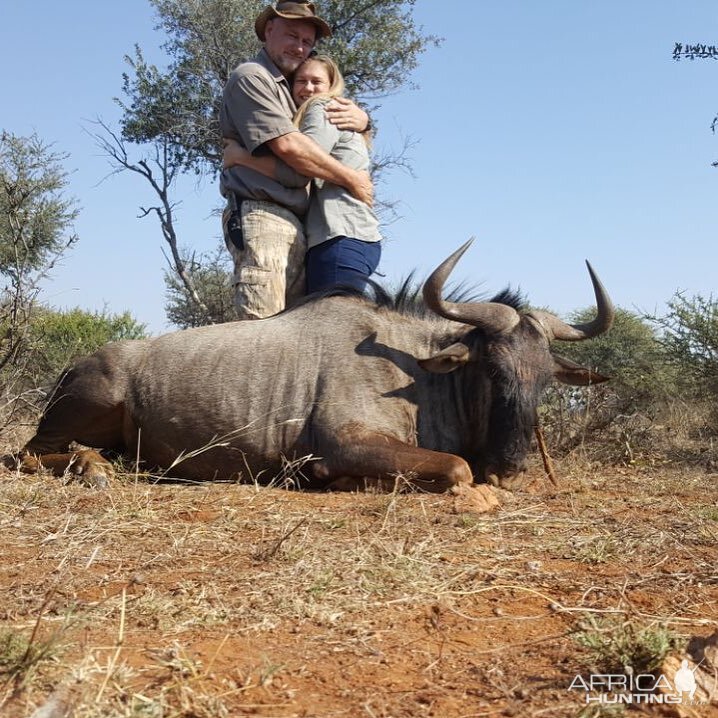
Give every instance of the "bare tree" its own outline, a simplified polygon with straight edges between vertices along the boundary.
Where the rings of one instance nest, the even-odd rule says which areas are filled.
[[[689,44],[675,43],[673,53],[674,60],[679,61],[682,59],[687,59],[692,61],[698,59],[718,60],[718,47],[714,45],[699,44]],[[718,113],[713,119],[710,126],[714,135],[718,129]],[[718,167],[718,160],[712,162],[712,166]]]
[[[160,137],[151,147],[152,156],[135,161],[131,160],[127,151],[126,142],[99,118],[96,123],[102,131],[93,134],[96,143],[108,158],[112,168],[110,175],[126,171],[134,172],[145,179],[153,189],[160,204],[140,208],[140,219],[154,213],[159,220],[163,237],[169,246],[171,258],[168,262],[170,267],[180,280],[185,293],[201,316],[205,317],[204,323],[214,323],[219,320],[210,310],[199,294],[190,265],[183,258],[178,245],[178,239],[174,221],[174,211],[176,204],[170,199],[170,191],[180,168],[173,153],[169,140],[165,137]]]

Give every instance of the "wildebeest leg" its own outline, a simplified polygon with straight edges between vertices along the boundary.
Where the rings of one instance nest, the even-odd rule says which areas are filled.
[[[446,491],[460,484],[471,484],[473,480],[472,472],[466,461],[456,455],[424,449],[404,443],[392,437],[375,432],[349,429],[339,432],[341,443],[330,452],[331,456],[313,463],[312,467],[315,477],[331,485],[332,481],[342,479],[333,488],[347,489],[346,477],[354,477],[359,480],[355,487],[363,486],[365,478],[368,482],[392,480],[402,476],[412,485],[425,491],[438,493]]]
[[[68,475],[96,488],[107,488],[108,480],[113,477],[114,471],[111,463],[94,450],[89,449],[71,452],[36,454],[24,453],[19,460],[18,467],[21,471],[28,473],[35,473],[41,468],[50,469],[55,476],[63,476]]]
[[[49,469],[57,476],[70,476],[97,488],[105,488],[114,474],[113,465],[93,449],[70,451],[69,444],[73,441],[96,447],[121,447],[122,406],[103,409],[97,406],[80,406],[76,401],[66,400],[49,406],[41,421],[36,434],[22,449],[19,467],[23,472],[34,473],[41,467]]]
[[[35,471],[41,466],[52,470],[55,475],[68,475],[103,489],[114,473],[111,464],[98,453],[92,450],[70,451],[70,443],[75,442],[91,447],[121,450],[125,447],[126,419],[123,403],[112,384],[86,364],[83,371],[72,370],[62,381],[41,420],[36,434],[22,449],[19,469],[29,472]]]

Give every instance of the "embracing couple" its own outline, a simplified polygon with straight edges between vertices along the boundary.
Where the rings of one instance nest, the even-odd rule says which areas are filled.
[[[317,40],[331,36],[329,25],[315,14],[314,5],[306,0],[294,0],[267,7],[255,21],[256,34],[265,45],[255,59],[235,67],[225,87],[219,125],[225,142],[224,163],[220,188],[228,203],[223,216],[224,239],[234,260],[234,302],[241,319],[258,319],[274,315],[304,295],[340,284],[362,290],[370,274],[377,268],[381,252],[378,222],[371,208],[373,194],[368,147],[370,124],[367,113],[342,96],[345,82],[331,58],[313,53]]]

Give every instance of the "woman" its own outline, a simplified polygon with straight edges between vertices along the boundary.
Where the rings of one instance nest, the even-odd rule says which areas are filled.
[[[311,293],[338,285],[351,287],[361,291],[366,287],[368,278],[378,266],[381,250],[377,218],[369,206],[356,199],[344,188],[322,180],[312,179],[309,209],[305,221],[308,249],[306,260],[307,292]],[[292,91],[295,102],[299,107],[294,120],[295,125],[334,158],[355,170],[368,170],[370,163],[367,141],[358,133],[339,130],[326,118],[325,107],[334,97],[343,95],[345,84],[337,65],[327,56],[317,55],[307,59],[295,72]],[[288,186],[304,185],[309,181],[272,156],[255,157],[234,141],[226,140],[224,166],[243,165],[276,179]]]

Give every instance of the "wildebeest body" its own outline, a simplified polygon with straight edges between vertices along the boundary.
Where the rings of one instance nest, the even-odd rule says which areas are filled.
[[[110,344],[77,364],[61,382],[35,436],[24,449],[32,456],[67,450],[72,440],[93,447],[118,449],[132,458],[138,453],[147,466],[165,468],[170,476],[192,479],[240,478],[266,480],[275,476],[285,462],[311,456],[301,470],[306,485],[322,486],[344,477],[383,479],[406,473],[425,489],[442,490],[476,476],[510,484],[523,471],[540,395],[553,376],[573,384],[602,379],[549,353],[550,332],[544,313],[522,314],[507,306],[489,306],[491,321],[471,316],[468,323],[454,319],[452,305],[438,305],[436,311],[449,316],[418,317],[400,313],[358,297],[334,296],[311,301],[268,320],[230,323],[176,332],[152,339]],[[450,257],[448,272],[461,254]]]
[[[38,452],[65,448],[41,441],[43,436],[55,437],[51,424],[59,423],[62,435],[89,446],[126,449],[131,455],[139,439],[141,456],[149,464],[168,468],[178,457],[214,444],[223,444],[175,465],[172,475],[196,479],[276,472],[282,455],[289,460],[310,454],[324,458],[337,433],[350,435],[360,427],[382,433],[409,444],[451,453],[472,442],[466,437],[461,441],[460,418],[468,413],[461,390],[448,402],[445,387],[455,383],[453,375],[432,375],[418,368],[412,354],[427,357],[452,340],[447,321],[427,322],[385,311],[355,297],[328,297],[267,321],[242,322],[191,329],[148,340],[113,343],[78,363],[56,390],[53,405],[30,448]],[[337,318],[353,319],[339,331],[327,332],[325,327],[338,325]],[[80,415],[75,414],[78,398],[88,408]],[[126,417],[120,426],[114,418],[120,409]],[[107,423],[123,431],[105,429]],[[68,414],[60,411],[68,403]]]

